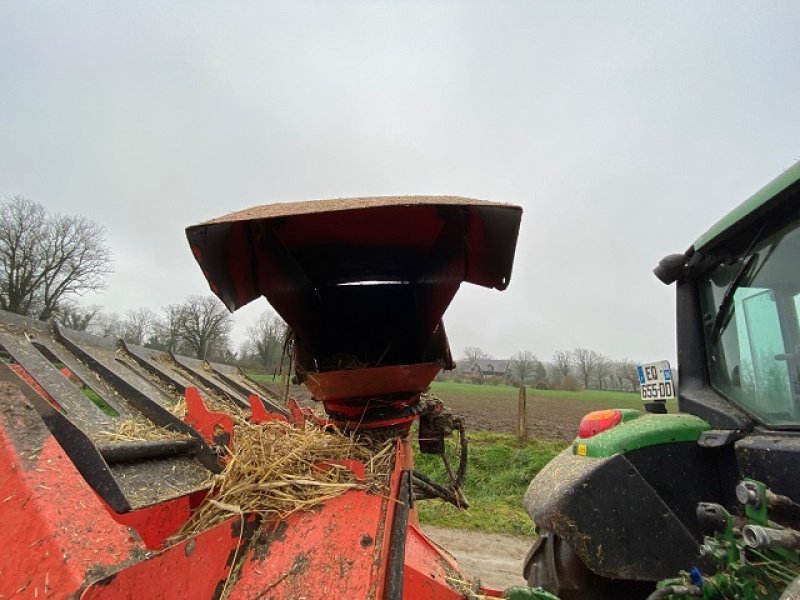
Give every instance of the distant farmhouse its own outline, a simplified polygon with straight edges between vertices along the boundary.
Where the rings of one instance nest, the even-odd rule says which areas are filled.
[[[482,359],[465,364],[459,369],[461,374],[467,376],[484,379],[507,379],[511,377],[510,360]]]

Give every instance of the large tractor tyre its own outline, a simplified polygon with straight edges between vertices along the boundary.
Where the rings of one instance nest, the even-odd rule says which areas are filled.
[[[645,599],[654,589],[654,583],[610,579],[596,574],[590,571],[571,546],[559,536],[549,532],[541,532],[526,558],[523,575],[531,587],[541,587],[557,596],[562,600],[628,600]]]

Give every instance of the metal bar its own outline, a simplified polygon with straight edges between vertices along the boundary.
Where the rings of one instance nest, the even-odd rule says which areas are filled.
[[[104,364],[87,351],[70,339],[54,322],[53,327],[58,338],[64,346],[101,375],[107,382],[112,387],[143,415],[158,425],[172,430],[189,434],[198,441],[199,446],[196,455],[202,464],[211,471],[216,473],[221,472],[222,468],[216,455],[210,447],[196,430],[179,419],[160,404],[147,396],[129,382],[123,374],[114,371],[120,368],[118,364],[111,367]]]
[[[104,444],[98,444],[98,450],[108,464],[114,464],[122,462],[136,461],[157,458],[173,457],[192,453],[197,447],[196,439],[190,440],[164,440],[144,441]]]
[[[96,375],[90,372],[78,361],[68,356],[53,344],[51,339],[34,339],[31,344],[41,352],[38,346],[40,345],[50,352],[57,361],[62,363],[67,368],[99,397],[124,418],[129,418],[133,416],[129,408],[123,403],[118,402],[109,391],[101,380],[101,386],[94,384],[98,380]]]
[[[259,396],[269,410],[276,412],[288,417],[289,411],[285,408],[275,403],[272,398],[265,397],[264,391],[251,389],[230,377],[224,373],[217,367],[213,363],[209,363],[211,370],[224,382],[229,386],[237,390],[247,398],[251,394]]]
[[[174,386],[181,395],[185,394],[186,385],[156,364],[151,359],[140,352],[137,346],[128,345],[123,339],[122,344],[123,348],[134,360],[137,364],[147,371],[155,376],[161,381],[170,386]]]
[[[109,427],[112,421],[111,417],[105,414],[84,394],[44,357],[40,351],[27,342],[23,342],[16,336],[0,331],[0,343],[21,367],[63,408],[69,416],[88,428],[100,429]],[[21,379],[17,378],[17,384]]]
[[[412,502],[411,479],[411,474],[410,470],[404,470],[401,475],[401,479],[398,491],[398,501],[395,511],[394,521],[391,527],[389,553],[387,564],[387,575],[385,600],[401,600],[403,596],[403,586],[405,559],[405,550],[410,507]]]
[[[124,513],[131,510],[131,506],[104,459],[88,436],[65,415],[54,407],[27,385],[19,385],[21,381],[7,365],[0,363],[0,380],[12,383],[18,387],[25,398],[37,411],[48,428],[88,484],[117,513]]]
[[[178,365],[190,372],[192,376],[196,377],[203,385],[211,389],[240,407],[245,409],[249,409],[249,403],[240,397],[238,393],[206,376],[191,364],[191,359],[170,353],[172,357]]]

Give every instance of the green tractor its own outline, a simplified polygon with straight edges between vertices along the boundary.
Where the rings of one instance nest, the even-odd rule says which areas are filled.
[[[677,300],[678,413],[667,414],[665,399],[672,392],[673,372],[659,363],[639,369],[646,410],[598,411],[583,419],[577,440],[536,475],[527,492],[524,503],[540,534],[525,561],[524,574],[530,586],[539,586],[565,600],[701,597],[725,599],[798,598],[800,567],[800,385],[800,167],[797,163],[722,219],[684,253],[665,257],[653,271],[664,284],[675,284]]]

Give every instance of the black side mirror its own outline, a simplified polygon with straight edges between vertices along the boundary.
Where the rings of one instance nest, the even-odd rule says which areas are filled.
[[[668,285],[673,283],[685,273],[686,269],[687,258],[685,254],[671,254],[660,260],[658,264],[652,271],[659,280]]]

